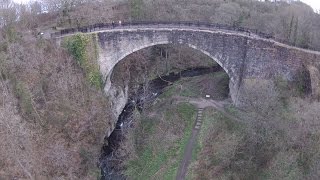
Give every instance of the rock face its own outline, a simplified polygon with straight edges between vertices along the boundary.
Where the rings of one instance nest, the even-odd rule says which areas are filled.
[[[118,117],[121,113],[125,106],[127,102],[128,96],[128,86],[127,86],[124,88],[113,86],[112,87],[110,82],[110,88],[108,92],[107,93],[107,97],[108,95],[111,104],[112,110],[114,117]],[[112,132],[115,128],[117,118],[116,120],[115,118],[115,122],[108,127],[107,133],[107,137],[109,137]]]
[[[160,44],[183,44],[200,51],[209,56],[221,66],[230,77],[230,92],[232,99],[236,105],[241,105],[241,86],[246,85],[242,82],[246,79],[262,79],[267,80],[279,77],[287,80],[292,81],[298,72],[302,69],[309,67],[308,64],[316,62],[320,62],[320,53],[297,48],[278,43],[272,40],[263,39],[256,36],[237,32],[210,30],[204,30],[172,27],[170,28],[156,28],[140,27],[136,29],[132,28],[126,28],[102,31],[98,32],[99,54],[99,61],[101,73],[106,81],[105,92],[109,92],[111,88],[110,76],[115,65],[125,57],[134,52],[147,47]],[[319,94],[318,75],[311,76],[313,93],[318,96]],[[310,66],[314,68],[308,69],[314,74],[319,73],[319,68],[314,66]]]

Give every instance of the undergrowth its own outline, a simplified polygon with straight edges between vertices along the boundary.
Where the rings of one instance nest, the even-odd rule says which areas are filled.
[[[34,120],[35,118],[34,110],[32,104],[32,99],[31,94],[24,83],[20,81],[16,81],[13,88],[15,95],[18,99],[19,104],[19,108],[22,114],[25,118],[30,120]]]

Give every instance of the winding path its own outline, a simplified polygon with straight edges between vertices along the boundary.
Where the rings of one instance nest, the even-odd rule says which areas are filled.
[[[231,119],[240,122],[242,121],[238,118],[225,111],[223,107],[226,103],[223,101],[217,101],[210,99],[196,98],[192,98],[176,97],[178,103],[179,102],[187,102],[197,106],[198,110],[196,120],[194,124],[194,126],[192,130],[192,134],[188,141],[187,145],[185,149],[182,161],[177,172],[176,180],[184,180],[186,176],[188,169],[188,167],[191,161],[192,157],[192,152],[195,147],[195,143],[196,141],[201,128],[203,117],[203,109],[207,107],[213,107],[217,110],[224,114],[227,117]]]
[[[202,123],[202,116],[203,108],[198,108],[198,111],[196,121],[194,127],[192,131],[192,134],[189,140],[188,141],[187,146],[185,149],[184,156],[183,154],[183,159],[178,170],[176,180],[184,180],[188,169],[188,167],[192,158],[192,151],[193,151],[196,140],[200,131],[200,130]]]

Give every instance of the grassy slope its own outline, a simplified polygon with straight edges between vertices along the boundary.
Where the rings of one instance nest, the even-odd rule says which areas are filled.
[[[208,94],[214,99],[219,100],[225,99],[228,95],[229,89],[228,90],[229,83],[229,79],[227,75],[223,70],[222,72],[218,72],[209,74],[199,77],[184,78],[175,83],[171,86],[167,88],[167,91],[161,96],[164,97],[169,97],[175,95],[175,96],[194,97],[203,97]],[[207,82],[212,82],[210,83]]]
[[[175,178],[178,165],[181,159],[188,139],[191,134],[192,128],[196,113],[195,107],[189,104],[184,103],[176,105],[172,105],[168,99],[166,99],[155,104],[153,108],[146,110],[145,114],[140,118],[140,122],[135,132],[135,140],[136,138],[135,146],[137,154],[137,157],[131,160],[128,164],[128,168],[126,174],[132,179],[157,179],[161,178],[166,179],[173,179]]]

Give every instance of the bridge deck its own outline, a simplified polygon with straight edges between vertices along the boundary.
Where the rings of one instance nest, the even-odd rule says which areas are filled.
[[[264,40],[271,41],[279,45],[287,48],[291,48],[301,50],[306,52],[320,55],[320,53],[317,49],[313,48],[303,49],[305,48],[298,47],[282,39],[276,38],[271,33],[267,33],[259,32],[258,30],[254,29],[240,27],[236,27],[225,25],[218,24],[198,23],[188,22],[166,23],[144,22],[135,22],[133,23],[124,23],[120,25],[118,24],[97,24],[83,27],[67,29],[62,30],[57,32],[51,33],[50,38],[54,39],[57,38],[61,38],[74,35],[80,33],[87,33],[110,32],[127,31],[150,30],[154,30],[158,31],[165,30],[176,30],[187,31],[210,32],[216,32],[227,33],[245,36],[252,38]]]

